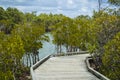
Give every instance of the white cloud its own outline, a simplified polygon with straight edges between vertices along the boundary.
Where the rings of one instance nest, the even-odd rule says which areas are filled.
[[[83,7],[82,6],[81,11],[86,12],[89,10],[87,7]]]
[[[67,0],[67,3],[71,5],[72,4],[74,4],[73,0]]]
[[[26,12],[30,11],[28,12],[36,11],[40,13],[44,12],[45,13],[61,13],[63,14],[71,17],[76,16],[83,14],[84,16],[84,14],[87,15],[91,15],[94,9],[97,10],[98,8],[98,4],[97,0],[0,0],[0,5],[4,7],[4,8],[11,7],[15,7],[22,11]]]
[[[76,8],[77,7],[77,3],[76,5],[73,0],[68,0],[67,2],[67,6],[66,4],[67,8],[71,9],[69,8]]]
[[[14,1],[21,2],[26,2],[26,0],[16,0]]]

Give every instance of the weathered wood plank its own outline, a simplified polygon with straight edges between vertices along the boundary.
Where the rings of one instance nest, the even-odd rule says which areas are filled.
[[[41,65],[37,68],[34,71],[36,79],[37,80],[99,80],[99,79],[89,72],[88,71],[86,67],[85,60],[86,57],[90,55],[88,54],[82,54],[78,55],[66,56],[56,57],[52,57],[45,62],[45,63]]]

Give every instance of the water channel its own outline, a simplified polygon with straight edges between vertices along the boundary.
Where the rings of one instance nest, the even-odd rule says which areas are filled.
[[[39,55],[40,59],[41,59],[48,55],[52,54],[56,54],[57,52],[55,44],[53,44],[53,36],[49,33],[44,34],[47,35],[49,38],[50,39],[49,42],[44,42],[46,41],[41,42],[43,43],[43,48],[40,48],[39,51]],[[66,50],[64,46],[62,46],[62,52],[66,52]]]

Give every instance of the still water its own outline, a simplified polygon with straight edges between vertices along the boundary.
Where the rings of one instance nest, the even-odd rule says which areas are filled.
[[[42,42],[43,44],[43,48],[39,49],[39,55],[40,59],[41,59],[48,55],[52,54],[56,54],[57,52],[55,44],[53,44],[53,37],[50,33],[46,33],[48,34],[44,34],[48,36],[50,40],[48,41],[50,42],[44,42],[46,41]],[[62,52],[66,52],[66,50],[64,46],[62,46]]]
[[[38,50],[39,52],[39,59],[41,59],[48,55],[55,54],[57,54],[57,52],[55,44],[53,44],[53,36],[49,33],[44,34],[49,37],[49,42],[44,41],[42,42],[43,46],[43,47]],[[23,64],[26,65],[27,65],[27,58],[26,57],[28,56],[24,55],[22,61],[23,59]],[[62,48],[62,52],[66,52],[66,49],[63,45]],[[28,60],[28,62],[28,67],[30,64]],[[32,61],[32,57],[31,60]],[[33,62],[31,62],[31,63],[32,63]]]

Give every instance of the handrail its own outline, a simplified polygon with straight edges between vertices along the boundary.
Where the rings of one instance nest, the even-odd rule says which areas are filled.
[[[81,51],[79,52],[72,52],[62,53],[52,54],[51,56],[55,57],[56,56],[65,56],[74,55],[81,54],[85,54],[89,52],[87,51]]]
[[[35,64],[31,66],[30,71],[32,79],[32,80],[36,80],[36,78],[34,74],[34,70],[43,63],[51,57],[60,56],[66,56],[80,54],[84,54],[89,52],[87,51],[82,51],[78,52],[70,52],[64,53],[54,54],[48,55],[44,58],[39,61]]]
[[[89,57],[87,57],[85,61],[87,65],[88,71],[89,71],[96,76],[102,80],[111,80],[102,74],[98,72],[92,68],[91,68],[89,63],[89,59],[93,59]]]
[[[35,64],[32,66],[31,65],[30,71],[32,79],[32,80],[36,80],[36,78],[34,74],[34,70],[43,63],[50,58],[51,55],[49,55],[39,61]]]

